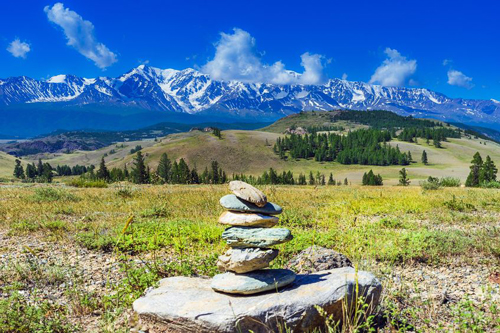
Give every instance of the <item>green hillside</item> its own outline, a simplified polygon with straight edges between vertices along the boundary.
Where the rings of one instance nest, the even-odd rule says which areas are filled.
[[[123,168],[125,163],[130,169],[133,157],[129,150],[139,143],[144,147],[143,152],[149,165],[155,170],[161,154],[167,153],[170,159],[177,159],[184,158],[191,167],[196,166],[199,171],[210,165],[212,160],[217,160],[228,174],[241,173],[259,175],[271,167],[278,171],[291,170],[296,177],[300,173],[319,172],[328,175],[331,171],[335,179],[342,180],[346,178],[354,184],[360,183],[363,173],[371,169],[383,176],[385,184],[396,184],[401,165],[391,166],[345,165],[335,162],[316,162],[312,159],[290,160],[282,160],[273,152],[272,145],[280,135],[273,133],[258,131],[223,131],[222,141],[210,134],[201,132],[191,132],[171,135],[157,141],[127,143],[125,148],[112,155],[107,156],[106,160],[109,168],[116,167]],[[480,139],[469,138],[453,139],[442,143],[443,147],[438,149],[422,140],[417,144],[394,140],[390,145],[398,145],[401,151],[410,151],[413,157],[417,161],[406,167],[413,185],[418,185],[418,180],[422,180],[430,176],[439,177],[450,176],[459,178],[464,182],[469,170],[470,161],[474,153],[478,151],[484,156],[490,155],[497,165],[500,163],[500,145],[493,142]],[[60,155],[48,161],[53,165],[62,164],[74,165],[79,164],[92,164],[97,165],[101,157],[116,146],[110,146],[94,152],[82,152]],[[419,162],[423,149],[427,152],[430,164],[426,165]]]
[[[379,114],[382,121],[368,112],[354,112],[350,115],[343,112],[343,119],[339,119],[340,112],[313,112],[301,113],[284,118],[269,126],[258,131],[236,130],[223,131],[221,140],[210,133],[195,131],[172,134],[154,141],[137,141],[114,144],[95,151],[79,151],[69,154],[48,154],[41,157],[53,166],[67,164],[68,166],[98,164],[103,155],[109,168],[132,167],[134,155],[129,151],[137,145],[143,146],[142,151],[150,167],[155,170],[162,154],[166,153],[171,160],[185,159],[190,168],[196,167],[200,172],[214,160],[218,161],[220,165],[227,174],[240,173],[257,176],[272,168],[279,172],[291,170],[296,178],[300,173],[319,172],[328,176],[331,172],[336,180],[348,179],[352,184],[360,184],[363,173],[371,169],[376,173],[380,173],[384,179],[384,184],[397,184],[400,165],[384,166],[356,165],[347,165],[336,162],[317,162],[313,159],[282,159],[272,150],[277,138],[285,136],[281,133],[291,127],[302,127],[341,126],[346,131],[370,127],[381,127],[381,124],[388,124],[394,128],[404,127],[404,123],[409,123],[413,126],[435,126],[433,121],[401,117],[391,113]],[[417,143],[401,141],[397,139],[388,142],[393,148],[397,145],[402,152],[411,152],[414,161],[406,167],[413,185],[418,185],[419,181],[425,179],[429,176],[440,177],[450,176],[460,178],[463,183],[467,176],[471,159],[475,152],[480,152],[483,156],[490,155],[496,164],[500,165],[500,144],[471,135],[465,135],[461,138],[450,138],[442,143],[442,148],[437,148],[420,138]],[[8,156],[0,175],[7,176],[12,175],[13,158]],[[420,160],[423,150],[427,152],[429,164],[425,166]],[[456,128],[439,123],[440,128]],[[353,120],[360,114],[364,117]]]
[[[13,170],[15,163],[15,157],[12,156],[2,152],[0,152],[0,178],[8,178],[12,177]]]

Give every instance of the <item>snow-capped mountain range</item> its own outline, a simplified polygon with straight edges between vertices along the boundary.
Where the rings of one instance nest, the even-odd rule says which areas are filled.
[[[294,84],[284,85],[213,80],[207,75],[193,69],[177,70],[156,68],[142,65],[116,78],[102,77],[90,79],[69,75],[58,75],[46,80],[36,80],[24,76],[0,79],[0,106],[7,106],[30,103],[57,103],[70,106],[96,104],[107,105],[132,106],[141,109],[180,113],[210,115],[222,117],[264,121],[273,120],[286,115],[302,111],[344,109],[365,110],[388,110],[404,115],[409,115],[461,122],[492,127],[500,127],[500,102],[495,100],[472,100],[452,98],[426,89],[418,88],[386,87],[337,79],[332,79],[321,85],[306,85]]]

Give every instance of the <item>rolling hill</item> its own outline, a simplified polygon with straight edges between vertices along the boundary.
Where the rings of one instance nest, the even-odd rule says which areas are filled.
[[[15,157],[10,155],[3,152],[0,152],[0,178],[11,178],[15,164]]]
[[[126,165],[130,170],[134,156],[129,150],[140,144],[148,164],[155,169],[162,154],[167,153],[170,159],[184,158],[190,167],[195,167],[200,171],[209,166],[212,160],[217,160],[228,175],[239,173],[259,175],[271,167],[279,172],[291,170],[296,178],[299,173],[319,172],[328,176],[331,172],[336,180],[347,178],[353,184],[360,184],[363,173],[371,169],[383,176],[385,184],[397,184],[398,172],[402,167],[398,165],[391,166],[345,165],[335,162],[317,162],[311,159],[282,160],[273,152],[273,146],[277,138],[283,135],[283,131],[290,126],[343,126],[343,132],[368,127],[368,125],[344,120],[336,121],[332,116],[334,112],[309,112],[290,116],[260,130],[227,130],[222,132],[222,140],[209,133],[196,131],[171,134],[158,140],[132,141],[121,144],[114,144],[91,152],[79,151],[69,154],[49,154],[44,157],[53,165],[62,164],[74,165],[79,164],[98,164],[103,155],[109,168],[122,168]],[[410,151],[415,161],[406,167],[413,185],[418,185],[419,180],[425,180],[428,176],[441,177],[450,176],[459,178],[464,182],[469,170],[470,161],[474,153],[478,151],[484,156],[490,155],[494,162],[500,164],[500,145],[493,141],[471,135],[460,138],[451,138],[442,143],[443,148],[437,148],[421,139],[416,143],[403,142],[395,139],[388,144],[398,146],[402,152]],[[420,157],[424,149],[428,153],[429,165],[420,164]],[[12,170],[6,170],[10,175]]]

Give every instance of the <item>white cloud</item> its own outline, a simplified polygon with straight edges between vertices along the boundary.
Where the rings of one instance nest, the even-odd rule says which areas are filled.
[[[19,38],[16,38],[15,40],[11,42],[7,48],[7,51],[11,53],[14,57],[18,58],[22,58],[25,59],[27,54],[31,51],[30,45],[29,44],[25,42],[21,42]]]
[[[117,61],[116,54],[111,51],[103,44],[98,42],[94,35],[94,25],[89,21],[83,19],[79,14],[64,7],[64,4],[60,3],[55,3],[52,7],[46,6],[44,10],[49,20],[62,28],[67,40],[67,45],[71,46],[77,50],[80,54],[93,61],[98,68],[105,69]]]
[[[444,59],[442,64],[444,65],[442,66],[446,66],[452,63],[452,60],[448,59]]]
[[[460,71],[451,69],[447,72],[448,78],[448,84],[461,87],[468,89],[474,88],[474,84],[472,84],[472,78],[467,76],[461,72]]]
[[[216,50],[214,58],[202,67],[201,70],[217,80],[237,80],[245,82],[271,83],[278,84],[302,83],[305,84],[322,84],[326,79],[324,72],[324,64],[325,60],[322,55],[314,54],[307,52],[301,55],[301,64],[304,68],[304,72],[299,74],[286,70],[285,65],[280,61],[270,65],[262,63],[261,59],[255,49],[255,39],[247,32],[241,29],[235,28],[232,34],[221,33],[221,38],[215,45]]]
[[[380,65],[370,79],[370,83],[376,83],[385,86],[403,86],[411,75],[415,73],[417,66],[416,60],[409,60],[400,54],[396,49],[386,48],[384,51],[388,58],[383,61],[382,65]]]
[[[347,80],[348,76],[346,73],[343,73],[342,76],[342,80]]]

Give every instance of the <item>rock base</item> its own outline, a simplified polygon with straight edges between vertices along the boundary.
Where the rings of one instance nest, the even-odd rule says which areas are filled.
[[[210,287],[211,279],[180,277],[167,278],[160,281],[160,286],[134,302],[133,307],[150,333],[159,332],[250,332],[261,333],[280,330],[277,327],[285,327],[294,333],[307,332],[324,324],[324,318],[317,312],[315,305],[323,308],[328,315],[332,315],[335,320],[342,320],[342,303],[347,301],[350,305],[356,297],[356,280],[358,284],[359,296],[363,296],[373,310],[378,304],[382,288],[380,283],[371,273],[361,271],[356,274],[354,268],[346,267],[304,275],[297,275],[294,283],[277,292],[273,291],[256,295],[244,296],[229,295],[216,292]]]

